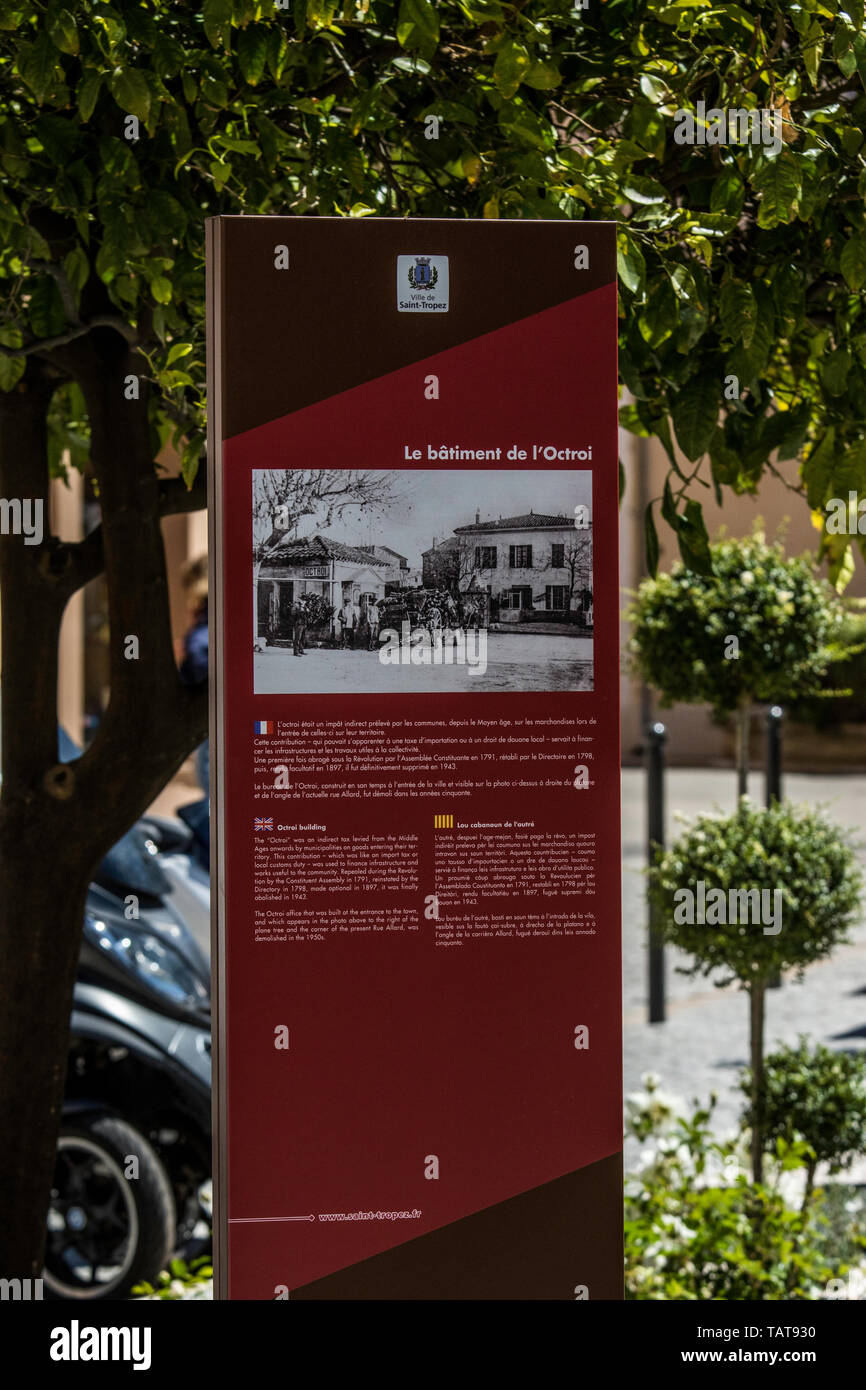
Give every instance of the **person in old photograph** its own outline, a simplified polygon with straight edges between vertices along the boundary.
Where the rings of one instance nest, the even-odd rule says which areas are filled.
[[[306,604],[304,596],[299,596],[293,600],[291,609],[292,629],[293,655],[298,656],[306,655],[304,644],[307,622]]]
[[[489,690],[591,690],[593,686],[593,605],[592,474],[581,470],[261,470],[253,474],[254,586],[254,686],[257,693]],[[302,667],[285,657],[307,655]]]
[[[379,647],[380,618],[379,605],[381,601],[373,600],[367,608],[366,615],[368,632],[367,649],[371,651],[378,651]]]
[[[345,648],[354,648],[356,633],[360,619],[359,609],[356,599],[355,601],[350,594],[346,599],[340,611],[339,618],[341,633],[341,645]]]

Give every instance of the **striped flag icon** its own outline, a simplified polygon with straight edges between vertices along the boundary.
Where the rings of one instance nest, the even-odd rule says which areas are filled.
[[[254,721],[254,734],[259,735],[271,735],[274,731],[274,725],[273,721]]]
[[[453,828],[454,820],[453,814],[446,814],[438,813],[434,815],[434,828],[440,829]]]

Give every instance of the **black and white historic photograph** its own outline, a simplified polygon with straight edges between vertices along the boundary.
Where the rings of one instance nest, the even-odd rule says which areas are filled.
[[[253,479],[254,693],[311,693],[588,690],[593,689],[593,584],[592,475],[588,471],[335,469],[255,470]]]

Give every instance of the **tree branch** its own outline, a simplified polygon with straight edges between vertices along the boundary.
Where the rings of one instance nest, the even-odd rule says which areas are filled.
[[[96,328],[109,327],[118,332],[128,344],[133,345],[138,342],[137,331],[117,315],[106,314],[93,316],[88,322],[75,325],[64,333],[50,338],[37,340],[24,345],[19,349],[3,349],[8,356],[27,356],[43,354],[64,346],[86,335]]]
[[[105,566],[104,532],[101,524],[90,531],[81,541],[64,543],[55,539],[43,558],[43,572],[64,596],[64,602],[81,588],[104,572]],[[192,488],[188,489],[181,478],[164,479],[158,482],[159,503],[158,514],[160,519],[172,515],[185,514],[204,509],[207,505],[206,471],[201,469]]]

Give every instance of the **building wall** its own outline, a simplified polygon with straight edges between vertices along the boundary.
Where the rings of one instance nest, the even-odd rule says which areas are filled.
[[[535,607],[543,607],[546,587],[556,585],[569,589],[572,581],[570,568],[566,565],[554,568],[551,564],[553,544],[564,545],[566,555],[577,534],[571,526],[557,529],[496,531],[487,533],[472,533],[461,538],[466,551],[461,569],[466,570],[474,564],[475,548],[495,547],[497,551],[497,565],[493,569],[474,569],[479,585],[490,585],[493,595],[498,598],[504,590],[524,586],[531,586]],[[510,547],[532,545],[532,568],[509,566]],[[572,609],[580,602],[577,592],[571,598]],[[578,579],[575,585],[576,592],[585,586]],[[591,573],[586,587],[592,587]]]
[[[780,478],[766,473],[756,496],[737,497],[725,488],[722,508],[717,505],[712,489],[693,485],[691,494],[702,502],[710,539],[717,539],[722,531],[733,537],[746,536],[759,521],[769,539],[781,538],[789,555],[815,550],[818,538],[805,500],[790,490],[797,480],[798,465],[791,461],[776,465]],[[620,629],[623,654],[622,701],[622,759],[633,763],[638,757],[647,718],[656,716],[664,722],[668,733],[667,751],[669,762],[690,765],[729,765],[732,754],[731,734],[712,723],[704,707],[679,706],[663,711],[654,697],[629,673],[626,652],[629,630],[624,615]],[[662,446],[655,440],[641,440],[620,431],[620,455],[626,474],[626,488],[620,511],[620,577],[623,615],[632,592],[646,573],[643,531],[646,502],[660,497],[670,465]],[[676,539],[658,515],[658,505],[655,510],[660,546],[659,570],[668,569],[679,555]],[[866,596],[866,567],[855,546],[855,574],[845,594],[853,596]],[[755,737],[760,738],[759,720],[755,719]]]

